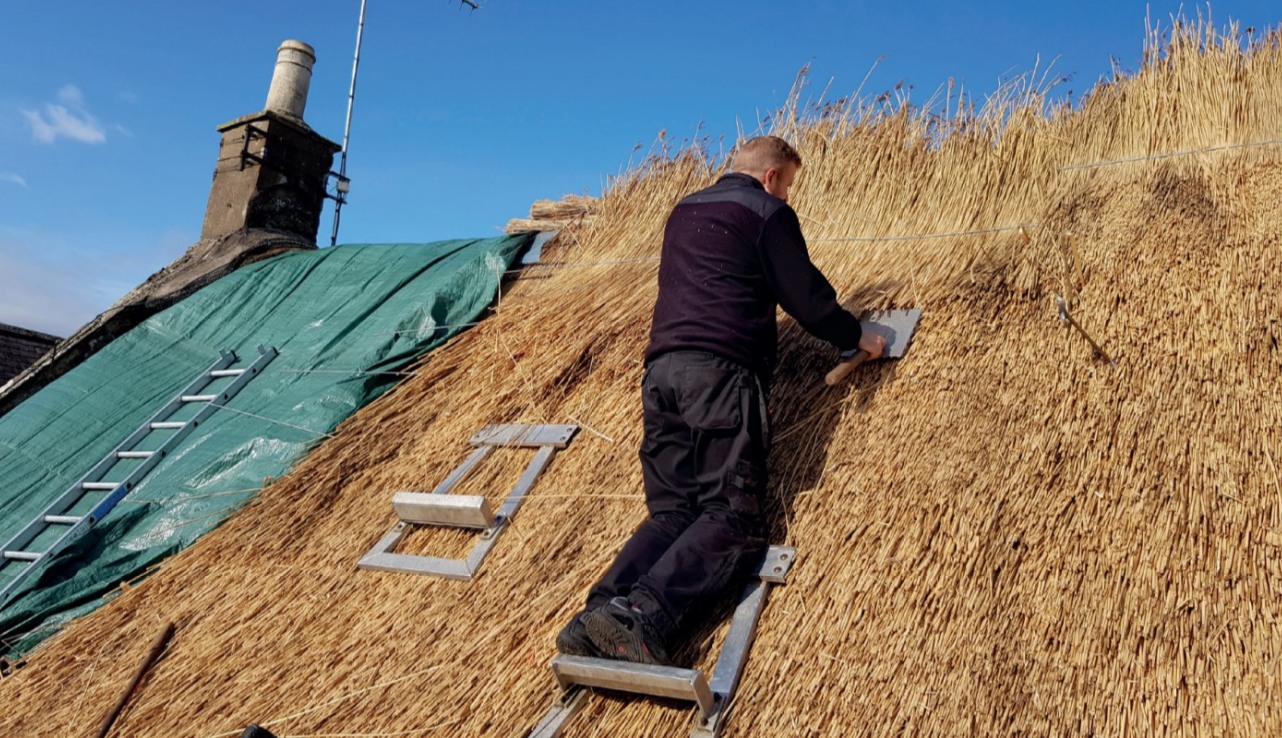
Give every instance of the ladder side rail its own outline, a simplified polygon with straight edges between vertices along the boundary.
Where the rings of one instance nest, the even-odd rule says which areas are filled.
[[[210,401],[156,449],[156,453],[146,459],[138,468],[142,473],[139,478],[162,460],[172,448],[176,446],[202,422],[210,417],[227,402],[234,397],[254,378],[261,372],[262,368],[272,361],[278,354],[275,348],[261,348],[259,357],[214,398],[221,400],[221,404]],[[196,388],[194,383],[172,400],[169,406],[179,406],[183,404],[181,398],[185,394],[191,394],[190,390],[197,392],[212,381],[212,374],[218,367],[212,367],[203,374],[205,385]],[[235,360],[235,352],[225,352],[224,359],[228,356]],[[149,429],[150,422],[142,427]]]
[[[44,521],[44,515],[41,514],[25,526],[15,535],[0,548],[0,552],[7,551],[20,551],[40,534],[39,533],[48,526]]]
[[[540,448],[525,470],[515,486],[495,515],[505,520],[514,517],[516,513],[528,496],[531,489],[545,470],[559,449],[555,446],[548,445]]]
[[[224,351],[205,371],[180,391],[165,405],[157,411],[73,484],[69,490],[46,509],[45,514],[58,514],[63,512],[74,504],[79,498],[83,483],[101,481],[103,477],[119,459],[117,452],[132,450],[145,437],[152,432],[151,423],[162,421],[170,416],[183,405],[180,399],[183,394],[192,394],[210,383],[210,372],[224,368],[237,360],[234,352]]]
[[[543,446],[531,461],[495,516],[495,524],[483,534],[482,539],[476,545],[466,558],[466,566],[468,571],[475,575],[482,563],[522,504],[533,486],[558,450],[556,446]]]
[[[378,543],[358,561],[357,568],[380,568],[387,571],[387,560],[382,557],[389,556],[394,548],[409,531],[409,525],[402,521],[380,539]]]
[[[697,719],[690,733],[691,738],[717,738],[732,707],[732,700],[745,664],[747,653],[755,636],[756,629],[770,583],[755,579],[745,590],[735,611],[730,629],[727,634],[709,680],[709,687],[714,695],[715,703],[711,712],[701,719]]]
[[[566,723],[584,706],[589,691],[583,687],[575,686],[562,697],[544,716],[532,731],[528,734],[527,738],[559,738]]]
[[[239,393],[243,387],[259,375],[265,367],[269,364],[279,355],[279,351],[274,347],[258,346],[259,356],[223,390],[224,402]],[[233,360],[235,356],[233,352]]]
[[[432,494],[447,494],[460,483],[485,459],[492,453],[495,447],[491,446],[480,446],[473,451],[464,462],[457,467],[439,484],[433,489]]]
[[[754,640],[759,619],[764,607],[769,584],[760,580],[753,580],[746,588],[732,617],[731,623],[708,684],[715,694],[727,697],[733,694],[747,660],[746,656]]]
[[[79,521],[70,527],[61,535],[43,552],[35,552],[39,555],[33,559],[6,584],[0,588],[0,602],[44,561],[57,555],[67,547],[85,535],[101,517],[111,510],[116,504],[128,494],[129,490],[123,483],[115,489],[90,512],[81,517]],[[43,522],[43,517],[38,520]]]
[[[771,585],[783,583],[795,559],[796,551],[794,547],[770,546],[755,579],[746,586],[732,617],[731,624],[709,679],[709,687],[715,698],[715,707],[703,720],[697,720],[691,732],[691,738],[717,738],[733,706],[732,701],[744,668]]]
[[[62,514],[85,495],[84,484],[99,481],[119,460],[118,453],[130,450],[152,431],[151,424],[168,418],[183,404],[182,395],[195,394],[213,381],[215,371],[224,370],[238,359],[235,351],[223,350],[215,361],[160,409],[57,498],[3,546],[0,551],[20,550],[32,541],[46,528],[57,523],[46,523],[45,516]],[[168,439],[135,469],[85,516],[56,539],[52,545],[31,562],[0,590],[0,599],[6,595],[45,559],[56,554],[83,535],[115,507],[129,492],[137,481],[163,459],[167,451],[188,435],[198,423],[219,407],[210,403]],[[230,399],[278,355],[278,350],[259,346],[260,356],[221,393],[224,398]]]
[[[96,504],[87,519],[90,528],[103,519],[114,507],[138,482],[167,456],[169,451],[178,445],[206,419],[216,412],[221,406],[210,402],[159,445],[151,455],[135,467],[112,493]],[[220,359],[208,368],[150,420],[143,424],[135,434],[146,435],[150,428],[150,423],[169,415],[161,415],[166,409],[182,405],[182,395],[198,391],[213,381],[212,373],[236,361],[236,354],[232,351],[222,351]],[[226,402],[232,398],[278,354],[274,348],[265,351],[260,347],[262,354],[219,395]],[[104,461],[114,463],[120,450],[128,450],[122,443]],[[78,535],[82,535],[89,529],[85,528]]]

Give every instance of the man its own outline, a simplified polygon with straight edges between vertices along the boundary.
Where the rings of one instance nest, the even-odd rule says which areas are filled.
[[[761,561],[767,547],[764,505],[769,429],[766,395],[777,354],[776,306],[781,307],[810,332],[848,354],[861,349],[877,359],[884,350],[884,339],[862,331],[858,320],[837,303],[835,290],[810,260],[796,213],[786,203],[801,163],[800,155],[782,138],[764,136],[745,142],[734,155],[730,174],[678,203],[666,224],[658,278],[659,287],[642,386],[644,437],[640,452],[649,518],[635,531],[604,576],[590,590],[586,607],[556,637],[561,653],[664,664],[677,636],[734,586],[741,585]]]

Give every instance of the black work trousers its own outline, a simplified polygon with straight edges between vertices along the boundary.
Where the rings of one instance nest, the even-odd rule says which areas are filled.
[[[626,596],[669,642],[696,619],[752,573],[765,554],[767,533],[763,510],[767,481],[766,462],[769,444],[769,425],[764,390],[750,370],[706,352],[680,351],[660,355],[648,364],[642,384],[644,435],[640,453],[649,516],[632,535],[602,579],[589,591],[588,608],[598,607],[614,596]]]

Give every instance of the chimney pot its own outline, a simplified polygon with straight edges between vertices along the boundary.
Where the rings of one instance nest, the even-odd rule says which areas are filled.
[[[265,109],[300,120],[302,120],[307,99],[312,71],[316,58],[314,50],[309,44],[296,40],[286,40],[280,46],[267,98]]]

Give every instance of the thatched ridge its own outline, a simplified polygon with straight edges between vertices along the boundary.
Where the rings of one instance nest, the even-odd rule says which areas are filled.
[[[1277,596],[1282,567],[1278,336],[1282,329],[1280,240],[1282,51],[1274,34],[1248,49],[1199,25],[1157,48],[1137,74],[1099,86],[1078,110],[1043,109],[1037,89],[1005,91],[981,113],[950,120],[854,103],[817,117],[775,117],[808,161],[793,195],[817,261],[854,308],[917,305],[926,311],[913,348],[902,362],[866,368],[845,388],[822,387],[833,355],[786,321],[774,394],[775,540],[799,547],[799,563],[768,605],[726,735],[1277,735],[1282,724]],[[253,720],[281,735],[522,736],[552,700],[553,636],[640,517],[638,384],[662,220],[675,200],[716,176],[705,157],[690,151],[649,163],[603,196],[592,220],[567,229],[544,257],[564,264],[527,270],[504,296],[496,316],[430,356],[413,377],[363,411],[254,504],[138,586],[32,653],[27,666],[0,682],[0,736],[85,736],[114,701],[163,619],[178,622],[177,636],[117,726],[118,736],[232,736]],[[555,462],[473,584],[355,571],[354,561],[392,525],[391,492],[430,487],[464,457],[468,435],[487,422],[579,422],[587,428]],[[599,697],[569,725],[567,736],[684,736],[691,714],[674,706]],[[1111,368],[1054,317],[1053,292],[1118,362]],[[468,487],[499,496],[528,458],[514,453]],[[410,551],[461,552],[466,537],[425,532],[410,542]],[[719,633],[709,633],[686,657],[708,667]]]

